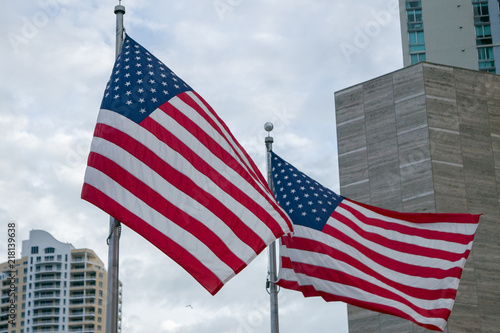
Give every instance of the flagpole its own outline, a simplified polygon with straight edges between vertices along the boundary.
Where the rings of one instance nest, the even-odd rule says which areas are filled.
[[[271,329],[271,333],[279,333],[279,325],[278,302],[278,291],[277,287],[275,283],[277,279],[276,248],[276,241],[275,241],[269,245],[269,279],[270,309]],[[273,139],[274,138],[269,135],[273,128],[273,124],[271,122],[267,122],[264,126],[265,130],[268,132],[268,136],[265,138],[265,142],[267,151],[267,160],[268,186],[272,193],[273,191],[273,187],[271,167],[271,154]]]
[[[110,217],[110,234],[108,238],[109,243],[108,258],[107,298],[106,319],[106,333],[118,333],[118,318],[119,296],[119,242],[121,226],[119,221],[111,216]],[[118,57],[123,43],[123,34],[124,30],[123,25],[123,17],[125,13],[125,7],[121,5],[121,0],[120,0],[120,4],[114,7],[114,12],[116,15],[116,46],[115,57]]]

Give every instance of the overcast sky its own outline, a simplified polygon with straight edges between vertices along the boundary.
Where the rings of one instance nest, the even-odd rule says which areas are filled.
[[[335,121],[334,92],[396,70],[402,67],[401,42],[396,0],[358,0],[354,1],[308,0],[192,0],[176,1],[125,0],[126,14],[124,18],[127,33],[161,60],[197,91],[215,110],[261,169],[265,173],[264,122],[274,122],[274,151],[324,185],[338,192],[338,176]],[[16,222],[18,250],[31,229],[47,230],[59,241],[72,243],[76,248],[92,248],[107,266],[108,215],[79,198],[93,130],[104,90],[113,66],[115,47],[115,0],[18,0],[4,2],[0,14],[0,222],[0,262],[6,261],[7,222]],[[178,265],[127,227],[123,227],[120,251],[120,277],[123,283],[123,333],[198,332],[269,332],[269,298],[265,288],[267,269],[267,251],[263,253],[213,297]],[[320,299],[306,299],[296,292],[281,290],[279,298],[281,332],[289,333],[310,332],[347,332],[346,306],[342,303],[327,303]]]

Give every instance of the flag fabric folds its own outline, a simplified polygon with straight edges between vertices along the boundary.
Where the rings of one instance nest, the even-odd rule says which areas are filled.
[[[294,225],[294,234],[282,237],[280,249],[280,270],[277,284],[282,287],[299,291],[306,297],[320,296],[327,301],[341,301],[364,308],[405,318],[429,329],[443,331],[454,303],[464,264],[470,252],[480,215],[461,214],[401,213],[370,206],[341,197],[310,178],[271,151],[273,181],[275,197],[291,218]]]
[[[216,293],[228,280],[240,271],[269,244],[292,228],[289,218],[277,204],[262,175],[254,163],[211,107],[181,79],[154,56],[127,35],[120,53],[116,60],[100,109],[92,143],[82,191],[82,198],[97,206],[141,235],[178,263],[212,294]]]

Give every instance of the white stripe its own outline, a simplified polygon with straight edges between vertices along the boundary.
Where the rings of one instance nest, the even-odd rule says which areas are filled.
[[[195,110],[185,103],[179,98],[177,96],[168,101],[168,102],[201,127],[204,132],[214,139],[221,147],[242,164],[242,165],[257,182],[264,192],[271,196],[270,192],[267,189],[267,185],[260,182],[259,178],[253,175],[261,172],[250,167],[252,166],[251,162],[246,158],[246,154],[239,148],[237,142],[233,141],[232,136],[226,131],[224,127],[219,121],[198,97],[191,90],[185,93],[192,98],[198,105],[213,121],[221,131],[223,135],[221,137],[219,134],[210,123],[209,123]]]
[[[448,241],[423,238],[423,237],[405,234],[399,232],[365,224],[360,220],[355,217],[352,213],[339,206],[335,211],[354,223],[363,230],[372,233],[377,234],[390,240],[394,240],[410,244],[415,244],[432,250],[436,249],[452,253],[461,254],[472,246],[472,241],[467,245],[456,243],[451,239]],[[386,247],[381,246],[368,240],[364,241],[358,234],[347,226],[336,219],[330,217],[327,223],[334,228],[339,230],[362,243],[369,248],[379,252],[385,252]],[[450,261],[424,257],[423,261],[430,260],[431,263],[422,265],[422,266],[439,267],[445,269],[451,265]],[[421,256],[408,255],[411,256],[401,261],[405,262],[409,260],[414,263],[414,260],[420,260]],[[390,257],[399,253],[387,248],[387,252],[384,254]],[[438,260],[438,262],[431,264],[433,260]]]
[[[332,237],[320,231],[298,225],[296,225],[294,229],[294,237],[301,237],[322,243],[329,247],[334,248],[343,253],[345,253],[358,260],[363,264],[382,275],[388,277],[395,282],[419,288],[428,289],[443,289],[452,287],[454,288],[458,287],[459,280],[453,277],[447,277],[442,279],[428,278],[404,274],[385,266],[379,264],[359,251],[357,248]],[[359,274],[353,273],[351,275],[357,275]],[[354,271],[358,269],[353,267]],[[412,261],[404,261],[408,263]],[[433,284],[433,288],[429,286]]]
[[[345,274],[351,275],[373,284],[379,287],[394,293],[409,301],[420,308],[429,310],[442,307],[450,309],[453,304],[453,299],[447,299],[443,298],[436,300],[427,300],[411,296],[400,290],[387,284],[380,280],[355,268],[344,262],[334,259],[327,255],[316,252],[311,252],[294,249],[287,249],[287,253],[293,262],[296,262],[316,266],[321,263],[320,267],[325,267],[331,269],[337,270]],[[442,288],[436,288],[437,284],[441,284],[445,288],[449,288],[451,286],[445,284],[441,281],[436,279],[426,279],[429,287],[422,289],[437,290],[444,289]],[[416,287],[413,285],[404,284],[410,287]],[[458,279],[454,279],[457,280],[456,285],[458,288]],[[391,277],[386,275],[391,281]]]
[[[202,222],[206,227],[212,231],[241,259],[246,262],[250,258],[254,258],[256,254],[251,247],[244,243],[238,238],[234,234],[228,226],[208,209],[197,201],[178,189],[151,169],[140,160],[133,156],[123,149],[103,139],[94,138],[99,149],[95,152],[114,161],[168,201],[197,220]],[[121,187],[113,191],[113,192],[121,190]],[[211,193],[216,192],[214,187]],[[108,196],[113,194],[105,192]],[[129,206],[134,204],[129,202]]]
[[[317,291],[323,291],[330,294],[368,302],[390,306],[396,309],[398,309],[405,313],[421,324],[427,324],[434,325],[444,330],[446,323],[445,319],[432,317],[425,317],[417,313],[412,309],[405,305],[394,300],[374,295],[360,289],[337,283],[309,277],[299,273],[291,272],[285,275],[291,278],[283,278],[284,280],[295,281],[299,283],[302,286],[312,285]]]
[[[473,235],[477,228],[477,223],[452,223],[442,222],[420,223],[415,223],[389,217],[375,212],[348,200],[343,200],[342,203],[353,208],[361,213],[367,217],[395,223],[417,229],[423,230],[440,231],[450,233],[454,233],[466,235]]]
[[[133,122],[115,112],[104,110],[100,111],[98,122],[110,125],[129,135],[146,146],[164,161],[168,161],[170,165],[181,173],[186,175],[201,188],[211,194],[221,202],[226,203],[226,207],[239,217],[245,223],[267,244],[274,240],[275,237],[270,229],[256,218],[254,214],[228,194],[217,186],[207,177],[194,168],[184,157],[159,140],[147,130],[137,125]],[[210,151],[203,146],[197,146],[191,143],[190,147],[208,163],[218,171],[222,176],[246,193],[257,202],[260,206],[269,207],[269,203],[264,200],[248,182],[226,165],[212,155]],[[164,111],[158,110],[153,113],[165,115]],[[161,121],[169,121],[169,127],[173,122],[170,118]],[[277,214],[276,212],[268,208],[267,211]]]
[[[186,92],[206,113],[219,127],[223,134],[222,136],[194,109],[177,97],[172,98],[169,103],[194,122],[210,137],[218,143],[221,148],[235,158],[248,173],[260,188],[262,194],[257,192],[252,186],[247,186],[243,184],[238,185],[241,189],[244,185],[247,188],[246,193],[256,193],[251,197],[257,197],[261,206],[270,206],[262,196],[263,195],[273,201],[275,200],[267,185],[262,183],[260,178],[253,175],[261,171],[253,169],[244,152],[238,148],[237,143],[233,141],[230,135],[225,129],[193,92]],[[199,140],[163,112],[155,112],[149,116],[160,124],[168,124],[168,129],[178,137],[182,135],[190,139],[185,142],[199,142]],[[233,181],[233,177],[242,178],[225,164],[209,151],[202,143],[198,144],[190,144],[190,148],[200,156],[204,156],[208,153],[211,157],[210,164],[221,163],[217,164],[223,167],[216,169],[222,174],[230,173],[228,180]],[[290,231],[288,226],[281,215],[275,210],[282,208],[276,205],[276,209],[271,207],[267,209],[270,214],[279,224],[286,234]],[[226,170],[222,173],[220,170]],[[235,152],[239,153],[239,157]]]
[[[98,170],[88,166],[85,176],[85,182],[101,191],[140,218],[145,221],[158,231],[174,241],[195,257],[220,279],[226,281],[235,275],[234,271],[217,257],[209,248],[190,233],[168,219],[164,216],[141,201],[134,195],[103,173]]]
[[[328,224],[332,225],[332,227],[347,235],[355,241],[369,249],[378,253],[379,254],[403,263],[411,263],[412,265],[424,267],[445,269],[449,269],[457,267],[462,267],[465,263],[466,259],[462,258],[456,261],[451,261],[419,255],[412,254],[395,250],[389,248],[366,239],[361,236],[347,226],[333,219]],[[422,247],[433,248],[426,240],[419,237],[405,237],[406,235],[401,235],[401,241],[410,244],[417,244]],[[366,232],[372,232],[376,233],[380,229],[379,234],[384,237],[387,237],[387,232],[380,228],[367,228]],[[461,248],[455,250],[465,250],[465,246]],[[414,243],[407,240],[413,239]],[[472,247],[472,242],[468,245]],[[399,233],[391,233],[395,235]]]

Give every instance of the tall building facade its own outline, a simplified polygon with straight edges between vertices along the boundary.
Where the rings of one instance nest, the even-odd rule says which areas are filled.
[[[29,239],[22,242],[22,257],[16,260],[15,266],[11,267],[9,261],[0,265],[1,291],[0,318],[0,333],[75,332],[89,333],[94,332],[106,332],[106,306],[107,274],[103,263],[91,249],[75,249],[71,244],[60,242],[47,232],[40,230],[31,230]],[[15,290],[15,299],[11,298],[9,294],[11,290]],[[15,320],[9,315],[15,312]]]
[[[500,23],[499,0],[399,0],[404,67],[421,61],[425,61],[500,74]]]
[[[470,256],[465,266],[454,306],[447,327],[447,332],[498,332],[500,325],[500,226],[500,75],[423,62],[354,86],[335,93],[340,181],[340,191],[343,196],[382,208],[405,212],[482,213]],[[427,330],[403,319],[354,307],[348,306],[349,332],[378,332],[423,332]]]

